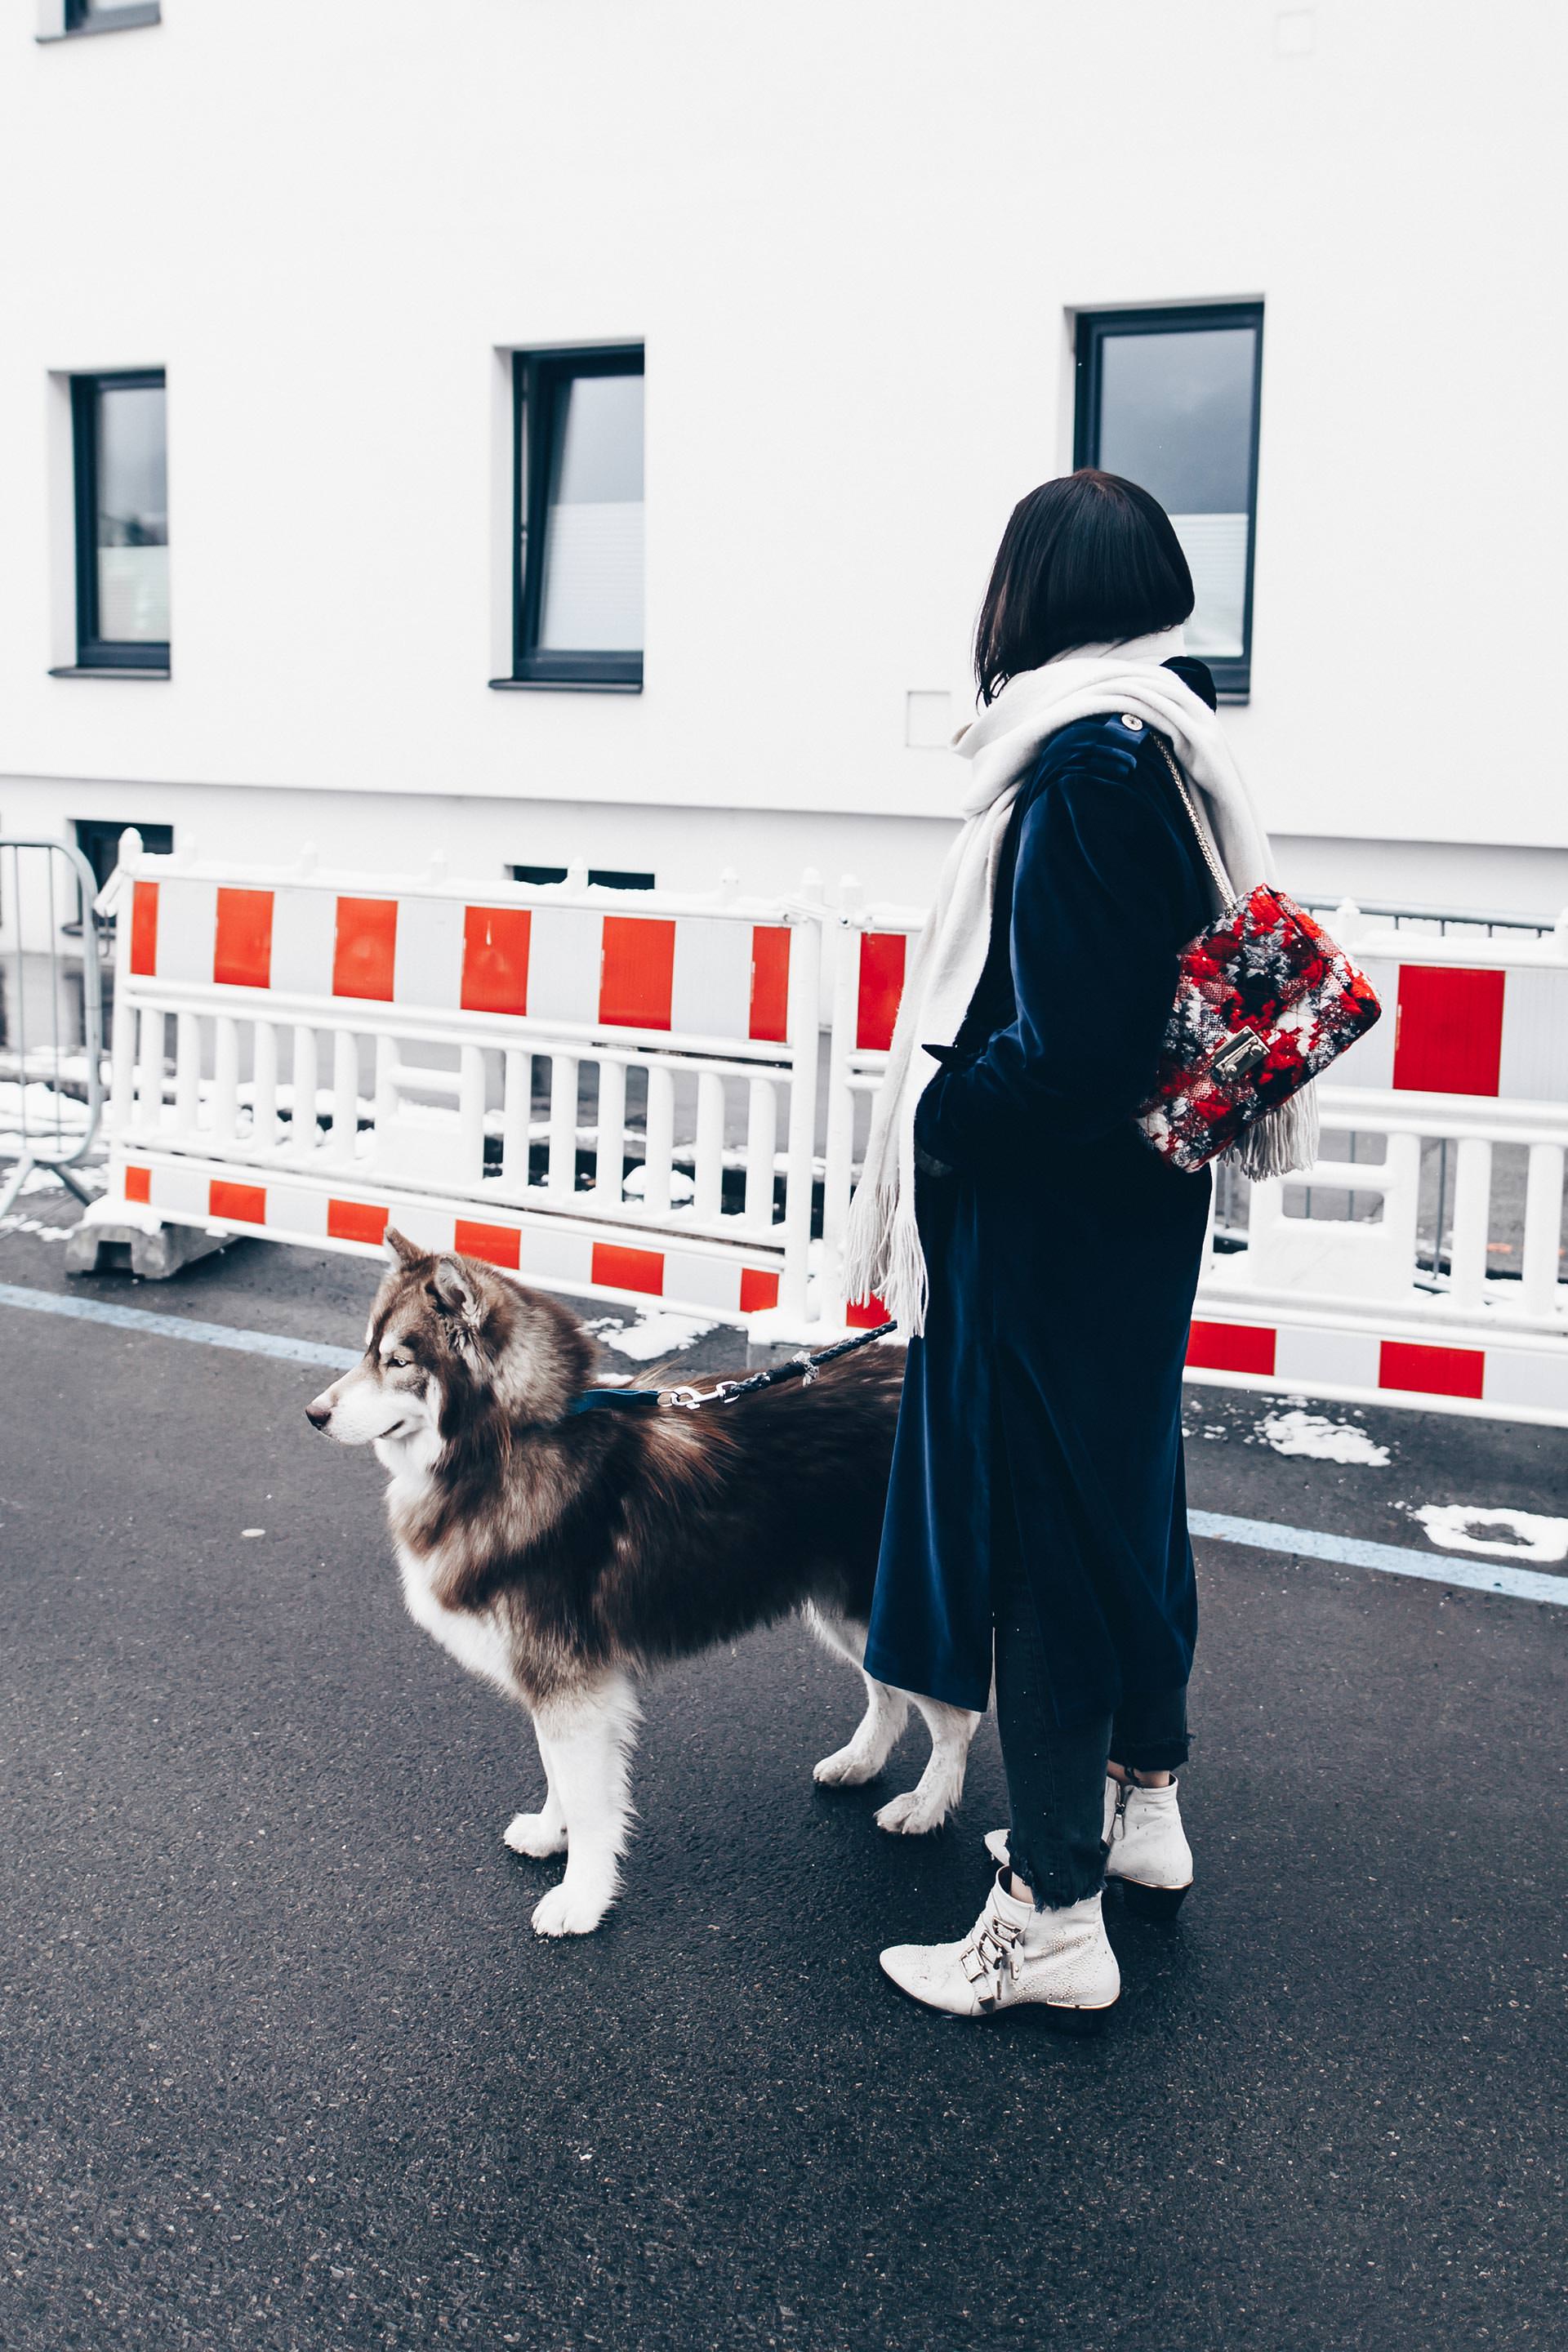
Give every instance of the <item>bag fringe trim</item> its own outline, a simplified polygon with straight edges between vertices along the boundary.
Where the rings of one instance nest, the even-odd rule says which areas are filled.
[[[1222,1156],[1254,1181],[1269,1181],[1310,1168],[1319,1154],[1320,1118],[1315,1082],[1310,1081],[1287,1101],[1259,1119]]]

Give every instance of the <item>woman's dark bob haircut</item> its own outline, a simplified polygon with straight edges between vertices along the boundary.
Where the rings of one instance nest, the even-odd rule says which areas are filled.
[[[1138,485],[1097,468],[1084,468],[1038,486],[1019,502],[1010,517],[997,554],[976,628],[975,669],[981,698],[988,705],[1009,679],[1079,646],[1119,644],[1176,625],[1191,615],[1195,599],[1190,571],[1170,519],[1155,499]]]

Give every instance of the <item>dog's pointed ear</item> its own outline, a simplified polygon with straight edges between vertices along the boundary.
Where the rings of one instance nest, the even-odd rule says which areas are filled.
[[[407,1266],[418,1262],[425,1253],[421,1251],[395,1228],[389,1223],[384,1233],[383,1244],[388,1261],[394,1267]]]
[[[483,1322],[486,1311],[484,1300],[468,1268],[458,1257],[448,1254],[437,1257],[430,1286],[431,1292],[438,1307],[449,1315],[460,1318],[473,1329]]]

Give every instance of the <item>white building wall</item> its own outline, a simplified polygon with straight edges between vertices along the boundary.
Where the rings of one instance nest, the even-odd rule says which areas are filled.
[[[1129,0],[1076,11],[1041,0],[805,0],[786,10],[694,0],[166,0],[157,28],[37,44],[19,6],[0,24],[0,830],[100,814],[168,822],[237,856],[296,837],[366,864],[562,862],[569,853],[698,882],[733,864],[749,886],[849,867],[882,894],[922,896],[952,824],[957,763],[906,743],[907,696],[945,691],[963,716],[968,635],[994,542],[1015,498],[1071,460],[1070,317],[1075,309],[1262,297],[1266,323],[1251,704],[1228,714],[1240,755],[1303,886],[1547,908],[1568,900],[1568,805],[1552,694],[1563,622],[1562,282],[1552,257],[1563,12],[1510,0],[1479,18],[1458,0]],[[647,348],[647,650],[641,696],[489,690],[504,654],[507,349],[643,339]],[[174,673],[168,682],[49,677],[72,655],[67,374],[150,363],[167,368]]]

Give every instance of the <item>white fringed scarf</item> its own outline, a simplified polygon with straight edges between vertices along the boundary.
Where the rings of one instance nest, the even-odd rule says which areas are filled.
[[[851,1301],[879,1297],[908,1334],[922,1331],[929,1284],[915,1214],[914,1120],[919,1099],[939,1066],[921,1047],[954,1042],[985,964],[1000,854],[1016,795],[1050,735],[1088,716],[1127,712],[1167,737],[1184,772],[1201,821],[1237,897],[1275,877],[1269,844],[1216,717],[1164,662],[1184,650],[1180,628],[1118,646],[1082,647],[1012,678],[954,744],[973,768],[962,806],[966,820],[944,863],[933,905],[910,964],[847,1233],[847,1293]],[[1228,1154],[1254,1179],[1310,1166],[1317,1147],[1314,1089],[1310,1086],[1251,1128]]]

